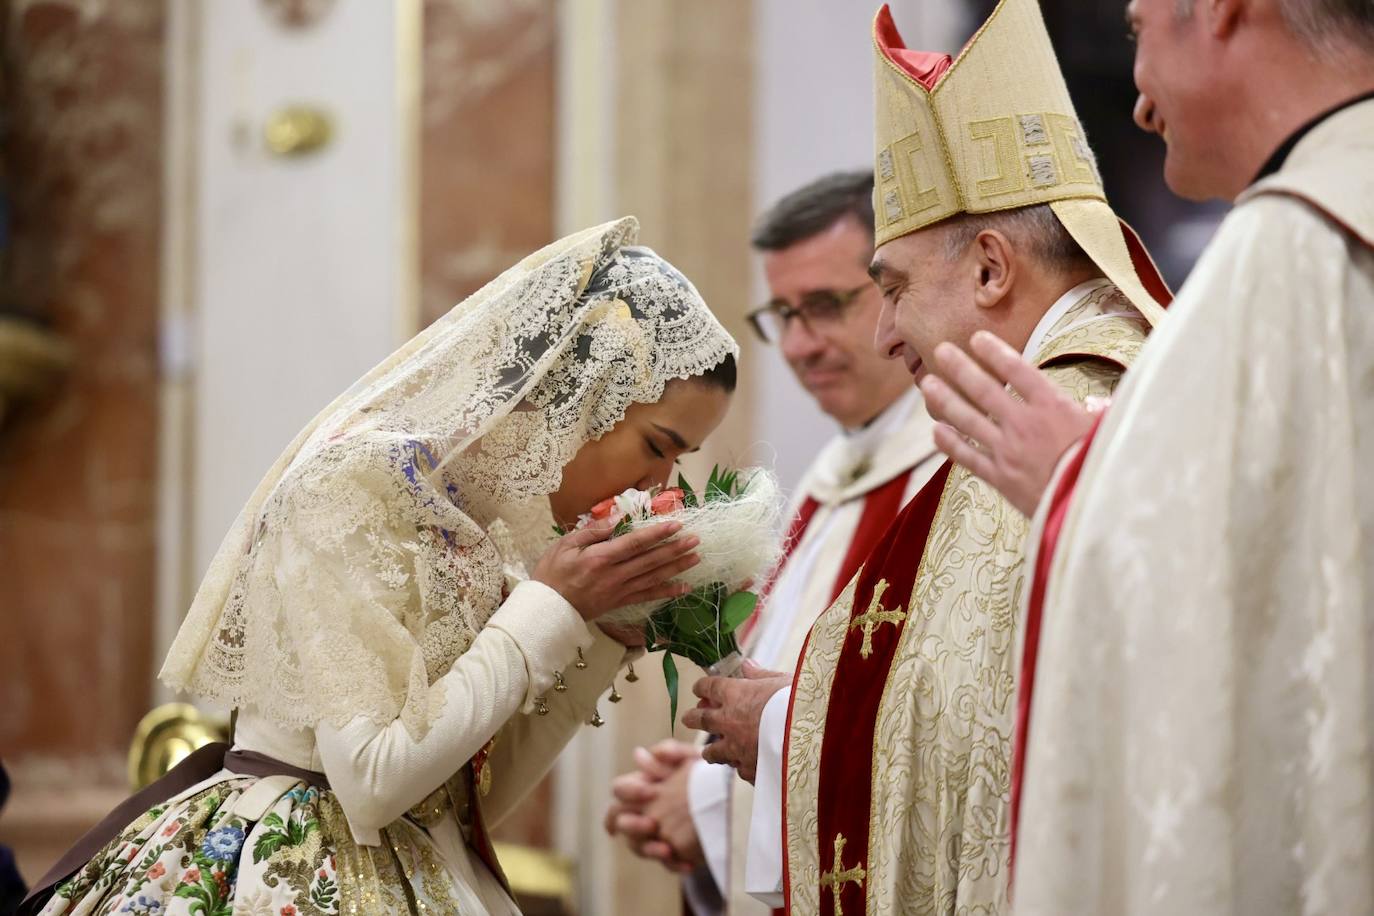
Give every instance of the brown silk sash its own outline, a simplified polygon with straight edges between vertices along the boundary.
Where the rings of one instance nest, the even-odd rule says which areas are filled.
[[[947,461],[893,522],[867,560],[857,584],[847,632],[836,669],[827,711],[819,768],[818,837],[821,867],[820,914],[834,916],[837,901],[847,916],[866,912],[866,883],[864,877],[868,854],[875,732],[879,708],[907,616],[910,600],[927,542],[952,466]]]

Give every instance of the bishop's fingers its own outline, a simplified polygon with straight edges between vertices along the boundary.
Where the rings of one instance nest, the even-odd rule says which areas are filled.
[[[981,331],[972,336],[971,346],[974,356],[995,376],[1004,384],[1009,384],[1027,403],[1036,404],[1047,398],[1055,398],[1059,393],[1044,374],[1007,343],[989,332]]]
[[[935,350],[935,369],[945,381],[962,393],[972,406],[996,422],[1012,413],[1018,405],[1006,389],[1004,381],[993,376],[971,356],[958,347],[948,343],[941,343]]]

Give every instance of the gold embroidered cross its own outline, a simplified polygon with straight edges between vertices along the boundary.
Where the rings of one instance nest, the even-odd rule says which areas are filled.
[[[820,882],[822,889],[829,887],[833,896],[835,916],[842,916],[841,894],[845,885],[852,882],[862,885],[868,875],[861,861],[851,868],[843,868],[843,850],[847,840],[842,834],[837,834],[834,840],[834,859],[832,869],[823,873]]]
[[[863,638],[860,651],[861,658],[867,659],[872,653],[872,635],[875,628],[885,623],[897,624],[906,619],[906,612],[900,608],[888,611],[883,608],[881,602],[882,597],[888,587],[888,582],[884,579],[879,581],[875,587],[871,602],[866,612],[852,620],[849,629],[863,628]]]

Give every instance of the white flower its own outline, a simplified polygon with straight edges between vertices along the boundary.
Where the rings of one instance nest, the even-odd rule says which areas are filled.
[[[632,488],[624,491],[614,498],[616,511],[620,517],[628,516],[636,519],[651,515],[651,507],[652,493]]]

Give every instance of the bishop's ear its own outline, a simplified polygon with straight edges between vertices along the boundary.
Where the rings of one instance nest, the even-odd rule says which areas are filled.
[[[972,245],[971,267],[974,271],[974,300],[976,305],[982,308],[994,308],[1004,301],[1011,289],[1015,279],[1016,263],[1013,247],[1005,234],[995,229],[985,229],[977,235]]]

